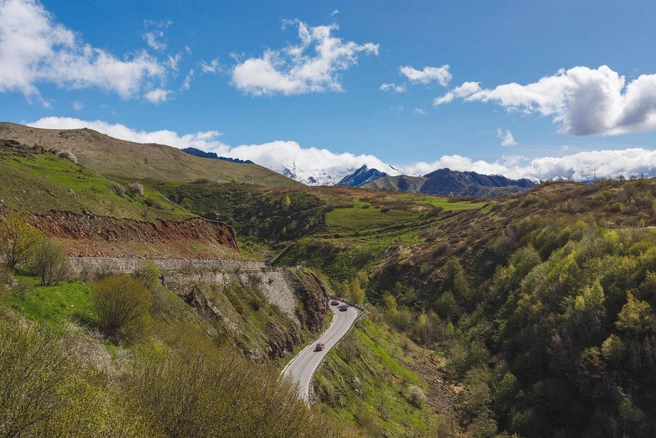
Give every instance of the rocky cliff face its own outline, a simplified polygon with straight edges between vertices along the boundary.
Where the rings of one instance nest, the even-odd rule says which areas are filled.
[[[123,257],[134,255],[152,258],[184,258],[188,257],[214,259],[238,257],[238,247],[234,229],[226,224],[209,221],[199,218],[193,218],[178,222],[159,220],[152,222],[145,222],[122,218],[96,216],[90,213],[82,215],[64,211],[52,211],[46,214],[34,216],[31,221],[34,226],[44,233],[64,243],[69,254],[78,257],[90,256]]]
[[[176,272],[165,273],[162,278],[165,285],[171,289],[217,329],[226,338],[236,340],[236,346],[257,361],[278,359],[302,343],[302,331],[317,333],[323,329],[325,317],[328,311],[328,297],[325,289],[314,275],[294,270],[265,270],[209,270],[190,273]]]

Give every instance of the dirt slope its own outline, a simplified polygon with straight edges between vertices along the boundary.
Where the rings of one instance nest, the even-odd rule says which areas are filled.
[[[157,258],[185,258],[230,259],[239,258],[238,249],[234,229],[222,223],[208,221],[200,218],[193,218],[178,222],[159,220],[152,222],[143,222],[130,219],[99,216],[91,214],[83,215],[62,211],[53,211],[46,214],[33,216],[32,224],[41,231],[63,243],[71,256],[135,257]]]

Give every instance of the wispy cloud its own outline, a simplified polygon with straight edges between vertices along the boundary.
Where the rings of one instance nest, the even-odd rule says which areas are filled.
[[[423,111],[425,110],[419,108],[415,108],[413,111],[414,114],[425,115],[423,116],[427,115],[426,111]]]
[[[180,90],[183,91],[189,90],[191,86],[191,82],[193,81],[195,74],[195,70],[191,69],[186,76],[181,86]]]
[[[510,130],[506,130],[505,133],[502,129],[498,128],[496,132],[497,132],[497,137],[502,140],[501,145],[503,147],[505,147],[516,146],[517,144]]]
[[[295,95],[314,92],[342,91],[339,73],[357,64],[358,54],[378,54],[379,45],[371,43],[360,44],[350,41],[346,42],[333,36],[332,32],[340,28],[335,24],[313,27],[297,20],[284,22],[283,30],[286,25],[297,25],[300,44],[291,45],[279,50],[267,49],[261,57],[247,59],[237,64],[232,71],[232,84],[238,89],[255,96],[280,94],[287,95]]]
[[[73,100],[72,105],[75,111],[80,111],[84,106],[82,102],[78,101],[74,101]]]
[[[200,64],[201,72],[204,73],[214,73],[221,72],[223,68],[219,62],[219,58],[217,58],[212,60],[209,64],[203,61],[202,60]]]
[[[380,86],[380,90],[383,91],[387,92],[400,93],[406,92],[406,85],[404,84],[397,85],[393,83],[385,83]]]

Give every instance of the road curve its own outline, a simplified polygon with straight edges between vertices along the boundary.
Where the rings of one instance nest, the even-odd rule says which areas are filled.
[[[309,345],[290,361],[283,371],[283,376],[290,378],[293,382],[298,382],[300,394],[304,400],[309,401],[310,387],[314,373],[325,356],[349,330],[357,318],[359,311],[355,307],[349,306],[347,311],[339,311],[337,306],[329,306],[335,315],[330,326],[321,337]],[[315,351],[315,346],[319,343],[324,343],[325,347],[323,351]],[[345,304],[340,301],[340,305]]]

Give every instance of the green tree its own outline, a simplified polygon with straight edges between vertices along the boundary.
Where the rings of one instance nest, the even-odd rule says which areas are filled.
[[[90,295],[92,302],[96,309],[99,329],[107,336],[114,341],[131,343],[138,340],[147,333],[150,326],[150,310],[152,305],[150,293],[141,282],[128,275],[109,276],[99,281],[92,286]]]
[[[649,329],[651,317],[651,307],[649,303],[636,299],[632,293],[628,291],[627,296],[627,303],[623,306],[621,311],[615,324],[618,329],[625,332],[630,336],[638,336],[645,333]]]
[[[360,282],[357,276],[349,283],[349,296],[351,300],[355,303],[360,305],[364,302],[365,294],[364,290],[360,287]]]
[[[0,258],[4,259],[6,265],[13,271],[28,261],[34,248],[39,241],[40,237],[40,233],[34,228],[30,226],[24,216],[14,212],[10,212],[4,220],[0,221]]]

